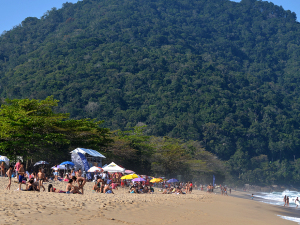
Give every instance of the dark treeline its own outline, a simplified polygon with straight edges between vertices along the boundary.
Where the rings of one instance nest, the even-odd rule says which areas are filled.
[[[299,148],[300,134],[299,101],[300,27],[295,14],[271,3],[253,0],[242,0],[240,4],[226,0],[151,0],[85,0],[75,4],[65,3],[62,9],[51,9],[41,18],[27,18],[12,30],[2,34],[0,38],[0,96],[11,98],[26,98],[45,99],[49,94],[60,100],[58,113],[69,112],[72,119],[93,118],[106,121],[101,126],[116,130],[128,130],[140,122],[147,124],[145,131],[150,135],[196,141],[200,146],[226,162],[230,182],[234,181],[261,184],[284,183],[299,184],[300,153]]]

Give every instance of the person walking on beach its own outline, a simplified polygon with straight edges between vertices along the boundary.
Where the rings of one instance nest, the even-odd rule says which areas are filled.
[[[21,185],[24,178],[25,172],[24,165],[22,162],[21,165],[18,171],[18,175],[19,175],[18,179],[19,183],[19,191],[21,191]]]
[[[7,177],[8,175],[9,182],[6,188],[6,190],[10,190],[11,182],[11,178],[13,169],[13,165],[12,167],[11,165],[6,173]]]
[[[287,199],[286,195],[285,195],[283,200],[284,202],[284,207],[285,207]]]

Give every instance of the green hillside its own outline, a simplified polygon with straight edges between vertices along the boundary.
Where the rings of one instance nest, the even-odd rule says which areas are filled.
[[[271,3],[252,0],[244,0],[240,3],[223,0],[85,0],[76,4],[66,3],[61,10],[51,9],[41,19],[27,18],[18,26],[0,36],[0,96],[4,98],[28,98],[44,99],[51,94],[60,101],[59,112],[70,112],[72,118],[94,118],[105,121],[104,126],[113,129],[127,129],[139,123],[148,124],[148,134],[200,141],[205,149],[217,155],[220,159],[228,161],[228,168],[232,175],[248,182],[260,182],[272,173],[279,180],[299,180],[300,161],[292,162],[299,157],[300,127],[300,27],[295,14]]]

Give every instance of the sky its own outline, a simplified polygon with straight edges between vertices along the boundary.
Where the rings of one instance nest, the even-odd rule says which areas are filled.
[[[30,17],[35,17],[40,18],[48,10],[54,7],[61,8],[62,4],[66,2],[66,0],[0,0],[1,4],[0,11],[0,35],[4,31],[10,30],[15,26],[20,24],[25,18]],[[296,13],[299,21],[300,21],[300,0],[270,0],[275,4],[281,6],[286,10],[290,10]],[[75,3],[79,0],[69,0],[68,2]],[[240,0],[231,0],[236,2],[240,2]]]

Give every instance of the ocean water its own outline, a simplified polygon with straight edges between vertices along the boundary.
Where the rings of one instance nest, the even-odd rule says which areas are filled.
[[[282,192],[281,192],[263,193],[265,192],[256,193],[254,194],[254,198],[260,198],[262,202],[275,205],[279,205],[283,206],[284,205],[284,201],[283,200],[285,195],[288,196],[289,196],[289,203],[290,207],[295,207],[295,199],[298,197],[300,201],[300,192],[286,190]]]
[[[292,217],[277,215],[283,219],[291,221],[296,222],[299,224],[300,224],[300,218]]]
[[[284,196],[289,196],[289,207],[296,207],[295,200],[298,197],[300,201],[300,192],[286,190],[282,192],[263,193],[265,192],[263,192],[254,194],[254,198],[262,202],[274,205],[283,206],[284,204],[284,200],[283,202]],[[300,225],[300,218],[279,215],[277,215],[283,219],[295,222],[299,224]],[[259,199],[256,198],[261,198]],[[300,205],[299,208],[300,210]]]

